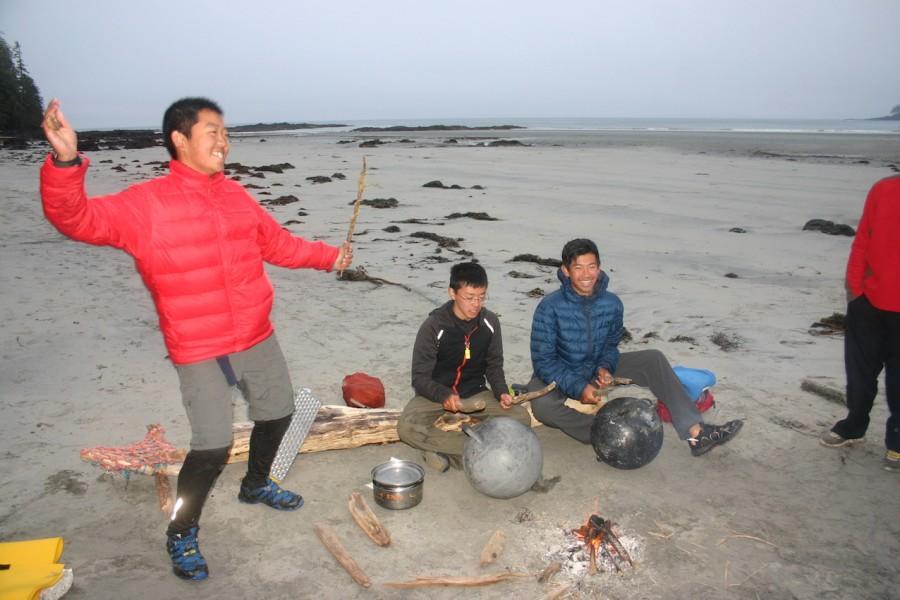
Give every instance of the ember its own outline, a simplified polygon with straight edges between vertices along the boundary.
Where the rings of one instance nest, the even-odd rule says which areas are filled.
[[[583,541],[585,549],[589,556],[589,573],[596,573],[598,569],[597,559],[605,553],[618,573],[621,569],[618,562],[627,562],[629,566],[634,567],[633,563],[627,551],[612,529],[616,525],[610,520],[606,520],[596,514],[592,514],[584,525],[572,532],[579,540]]]

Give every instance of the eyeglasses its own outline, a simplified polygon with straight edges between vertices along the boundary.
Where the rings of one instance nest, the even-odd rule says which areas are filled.
[[[456,297],[467,303],[472,304],[484,304],[486,300],[487,296],[485,295],[480,295],[476,296],[472,295],[459,295],[459,293]]]

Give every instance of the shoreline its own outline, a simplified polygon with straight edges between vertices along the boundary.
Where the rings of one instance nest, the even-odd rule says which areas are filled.
[[[267,268],[276,293],[272,318],[296,388],[309,387],[324,404],[341,404],[341,378],[359,370],[383,380],[389,408],[403,408],[410,397],[410,350],[417,328],[431,309],[445,300],[449,266],[469,252],[485,266],[490,280],[488,307],[501,317],[507,382],[522,383],[530,376],[530,323],[537,301],[558,287],[554,267],[509,261],[521,253],[557,259],[562,243],[577,236],[595,238],[634,340],[620,346],[624,352],[657,347],[674,363],[716,372],[716,407],[704,416],[712,422],[746,418],[741,436],[706,456],[695,459],[667,425],[663,451],[649,466],[622,472],[597,462],[591,449],[546,426],[535,429],[544,451],[544,476],[563,478],[550,492],[501,501],[478,495],[460,472],[427,473],[423,502],[412,510],[388,511],[371,502],[371,468],[393,457],[421,462],[418,453],[400,443],[300,455],[283,483],[307,499],[300,512],[284,514],[236,502],[242,466],[226,466],[205,508],[201,543],[212,577],[188,592],[198,600],[267,597],[458,599],[457,589],[389,590],[383,583],[430,575],[479,574],[478,555],[491,532],[502,529],[508,541],[495,569],[538,574],[568,543],[561,532],[578,527],[592,511],[617,522],[639,565],[620,575],[565,569],[554,579],[584,597],[731,599],[736,592],[774,598],[883,597],[897,586],[893,557],[900,551],[896,496],[897,477],[880,469],[886,406],[881,386],[867,440],[852,449],[822,449],[816,435],[843,415],[842,407],[801,390],[803,380],[843,387],[842,338],[810,334],[811,323],[844,308],[843,273],[852,238],[800,230],[807,219],[823,218],[856,226],[870,184],[894,172],[880,164],[753,157],[753,148],[792,154],[812,153],[807,140],[794,137],[754,140],[752,147],[736,146],[735,137],[692,136],[618,135],[588,145],[569,135],[567,145],[486,148],[437,143],[442,137],[415,134],[415,141],[368,148],[336,143],[346,135],[322,132],[309,135],[234,139],[228,160],[246,165],[292,164],[294,168],[242,180],[259,201],[293,194],[296,201],[266,208],[290,232],[336,244],[345,237],[363,156],[370,167],[365,198],[396,198],[393,208],[362,207],[357,225],[355,267],[407,287],[335,280],[335,274]],[[150,297],[126,254],[65,239],[44,220],[38,196],[38,169],[45,153],[39,147],[0,153],[0,183],[7,209],[0,213],[3,334],[0,440],[0,539],[65,538],[62,561],[75,572],[70,598],[140,598],[152,587],[161,598],[184,595],[188,585],[175,579],[163,547],[166,518],[158,509],[152,477],[114,478],[78,458],[80,448],[129,444],[143,437],[147,423],[162,423],[172,444],[185,448],[190,438],[174,370],[167,360]],[[165,149],[89,151],[88,194],[110,193],[154,176]],[[327,522],[374,582],[370,590],[358,588],[321,545],[311,528]],[[389,548],[375,548],[347,514],[347,497],[360,490],[394,540]],[[478,589],[479,598],[544,597],[551,589],[526,579]],[[442,248],[422,231],[458,240],[458,249]],[[727,353],[712,340],[721,333],[738,343]],[[827,156],[851,154],[844,144],[816,150]],[[450,217],[484,211],[499,221]],[[235,421],[247,420],[244,402],[235,401]],[[307,178],[336,173],[346,176],[315,184]],[[650,391],[632,386],[622,391],[645,398]],[[436,179],[446,187],[422,187]]]

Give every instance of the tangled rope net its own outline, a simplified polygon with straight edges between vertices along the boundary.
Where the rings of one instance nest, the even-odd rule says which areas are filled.
[[[147,433],[142,440],[129,445],[114,447],[101,446],[82,449],[79,454],[83,460],[93,463],[107,471],[122,473],[127,477],[130,473],[135,472],[150,474],[160,471],[167,465],[181,463],[185,457],[185,451],[175,448],[165,437],[165,429],[160,424],[152,424],[147,426]]]

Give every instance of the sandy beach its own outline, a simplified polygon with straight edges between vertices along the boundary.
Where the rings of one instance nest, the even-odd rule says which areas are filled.
[[[307,500],[301,511],[285,514],[236,502],[243,464],[227,466],[205,507],[200,539],[212,576],[200,584],[176,580],[164,549],[166,517],[158,509],[152,478],[111,476],[78,458],[82,447],[125,445],[143,437],[146,425],[161,422],[173,444],[186,448],[190,437],[174,370],[168,361],[151,301],[127,254],[66,240],[43,218],[38,192],[38,168],[47,149],[0,152],[0,271],[2,330],[0,357],[0,541],[62,536],[67,544],[62,559],[76,577],[67,599],[178,598],[540,598],[565,585],[571,598],[636,599],[897,599],[900,540],[900,477],[881,468],[886,407],[882,385],[865,443],[851,449],[825,449],[816,437],[845,412],[842,406],[799,389],[804,379],[843,389],[843,337],[810,334],[812,323],[846,308],[842,279],[852,238],[800,230],[814,217],[857,226],[868,187],[900,166],[900,139],[895,135],[516,132],[470,133],[254,135],[233,138],[229,161],[251,166],[290,163],[295,168],[241,180],[261,202],[292,194],[300,201],[268,208],[276,219],[297,234],[336,243],[345,237],[363,156],[369,164],[365,198],[396,198],[397,208],[362,208],[355,236],[356,266],[401,286],[339,281],[330,273],[268,269],[277,291],[273,320],[296,387],[309,387],[324,404],[341,404],[341,380],[360,370],[383,380],[389,408],[402,408],[412,395],[409,372],[413,337],[426,314],[445,299],[449,266],[470,254],[484,265],[490,278],[488,306],[502,318],[507,380],[524,384],[530,377],[529,330],[538,297],[559,287],[554,268],[510,260],[522,253],[557,259],[563,243],[578,236],[595,239],[633,339],[621,349],[659,348],[676,364],[715,371],[717,404],[706,420],[747,419],[738,439],[698,459],[667,425],[661,455],[641,470],[619,471],[596,461],[592,450],[545,426],[535,429],[544,449],[544,475],[562,477],[553,490],[501,501],[478,495],[461,472],[426,473],[424,501],[412,510],[390,511],[371,503],[370,470],[391,457],[419,460],[418,453],[401,443],[300,455],[284,483]],[[594,512],[617,523],[637,566],[624,572],[588,574],[568,534]],[[89,195],[110,193],[158,174],[153,161],[167,160],[163,148],[90,152]],[[505,570],[530,576],[479,588],[392,589],[383,584],[426,576],[476,576]],[[394,540],[388,548],[376,547],[352,521],[345,505],[352,491],[362,491]],[[316,522],[330,525],[374,583],[368,590],[356,585],[314,536]],[[506,547],[494,565],[479,567],[479,552],[495,530],[505,531]],[[444,248],[413,233],[424,231],[459,240],[459,248]],[[548,585],[534,579],[554,559],[564,566]],[[484,147],[475,144],[499,138],[520,140],[528,146]],[[495,222],[447,216],[486,211]],[[316,185],[306,177],[345,174],[346,178]],[[711,340],[715,335],[735,343],[728,352]],[[235,402],[235,421],[247,420],[244,404]],[[462,189],[423,188],[433,179]],[[648,396],[649,391],[626,387],[618,393]],[[377,138],[387,143],[362,149],[358,143]]]

